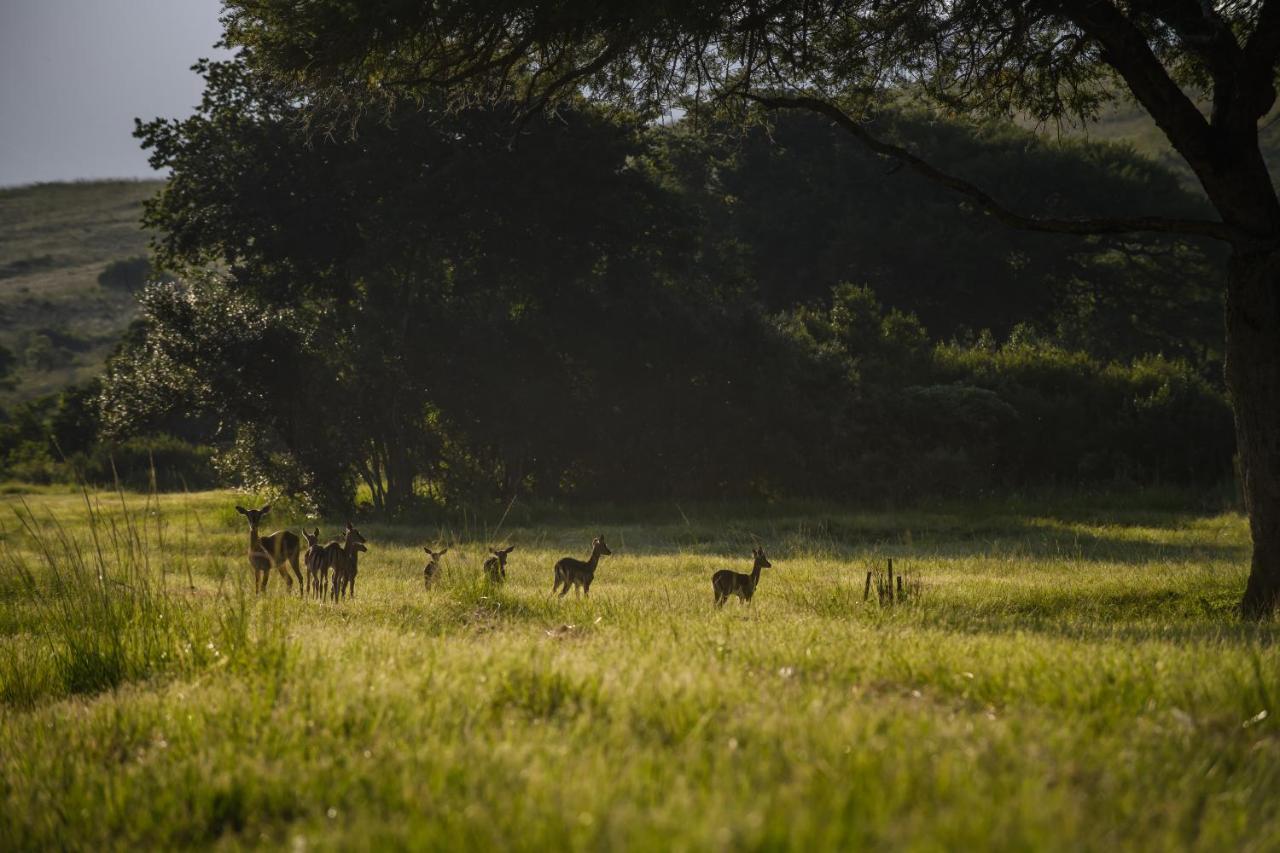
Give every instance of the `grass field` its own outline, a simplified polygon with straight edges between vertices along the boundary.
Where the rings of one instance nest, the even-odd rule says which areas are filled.
[[[1,497],[0,633],[0,835],[8,849],[203,846],[657,849],[909,847],[919,849],[1280,849],[1280,626],[1237,624],[1229,613],[1243,583],[1247,531],[1240,515],[1145,509],[1141,500],[983,506],[957,512],[861,513],[823,506],[730,511],[720,507],[514,513],[499,536],[466,519],[453,530],[368,523],[356,599],[335,605],[289,598],[278,574],[265,597],[254,597],[236,494],[85,496],[52,492]],[[595,533],[604,532],[615,555],[602,561],[590,599],[549,600],[553,559],[584,552]],[[771,557],[753,606],[711,607],[713,568],[746,569],[757,538]],[[862,601],[864,571],[890,557],[924,583],[918,600],[892,608]],[[478,578],[486,539],[515,543],[505,587],[493,590]],[[453,540],[438,586],[422,589],[423,544]]]

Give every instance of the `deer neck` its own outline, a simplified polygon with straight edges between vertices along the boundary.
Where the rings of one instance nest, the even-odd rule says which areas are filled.
[[[751,586],[753,590],[757,586],[761,574],[762,566],[761,562],[757,560],[754,564],[752,572],[750,576],[751,580]]]
[[[261,549],[261,542],[257,527],[255,526],[251,526],[249,532],[249,544],[251,552]]]
[[[596,568],[601,555],[599,549],[593,548],[591,555],[586,564],[589,570],[593,572]]]

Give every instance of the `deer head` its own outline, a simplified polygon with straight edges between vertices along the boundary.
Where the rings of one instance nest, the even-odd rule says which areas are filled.
[[[345,541],[347,549],[356,552],[365,552],[368,550],[365,544],[366,540],[360,532],[349,522],[346,526]]]
[[[237,512],[246,516],[248,520],[251,530],[256,530],[261,520],[271,509],[271,504],[267,504],[258,509],[248,509],[238,505],[235,507]]]

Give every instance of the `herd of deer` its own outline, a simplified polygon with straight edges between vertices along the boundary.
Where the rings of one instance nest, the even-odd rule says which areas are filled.
[[[265,592],[272,568],[278,570],[292,592],[294,577],[298,582],[300,595],[336,601],[345,596],[354,597],[359,553],[367,551],[365,538],[348,522],[343,538],[321,545],[318,527],[312,532],[302,530],[308,547],[303,553],[298,535],[286,530],[263,535],[258,532],[259,521],[272,509],[268,503],[257,510],[236,506],[236,510],[247,518],[249,525],[249,562],[255,573],[255,592]],[[558,591],[561,599],[574,587],[588,597],[600,557],[612,555],[602,535],[593,539],[590,556],[586,561],[566,556],[555,563],[552,595]],[[759,583],[761,569],[772,567],[761,547],[753,550],[754,566],[750,574],[726,570],[716,571],[712,578],[715,605],[719,608],[732,594],[749,603]],[[492,583],[502,583],[506,578],[506,561],[515,546],[491,550],[482,567],[486,578]],[[440,572],[440,558],[448,551],[447,547],[439,551],[423,547],[429,559],[423,571],[424,585],[429,588]],[[300,569],[299,556],[306,569],[305,581]]]

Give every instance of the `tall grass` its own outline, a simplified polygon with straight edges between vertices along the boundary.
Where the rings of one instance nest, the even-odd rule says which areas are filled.
[[[189,674],[216,664],[239,661],[252,646],[251,614],[243,582],[217,589],[214,607],[206,606],[191,583],[191,553],[166,540],[166,522],[156,495],[149,495],[141,510],[131,510],[117,491],[120,512],[106,513],[100,500],[83,490],[83,512],[74,532],[51,513],[38,514],[24,500],[12,508],[13,524],[27,539],[27,548],[6,548],[0,556],[0,586],[9,598],[20,597],[24,605],[20,632],[0,648],[0,702],[26,708],[45,698],[74,694],[92,694],[162,673]]]
[[[366,521],[357,598],[334,604],[286,595],[278,575],[266,595],[247,594],[246,531],[233,495],[69,497],[49,494],[9,503],[0,586],[0,650],[6,690],[0,710],[0,836],[6,849],[228,847],[475,849],[857,849],[862,848],[1062,850],[1280,849],[1280,625],[1236,623],[1229,613],[1245,572],[1246,521],[1239,516],[1160,512],[1079,513],[1079,507],[967,519],[946,513],[862,513],[826,506],[734,518],[696,508],[605,525],[593,515],[505,527],[504,541],[516,544],[505,585],[491,586],[480,572],[490,537]],[[552,564],[604,531],[615,554],[602,560],[590,598],[550,598]],[[765,543],[771,562],[751,605],[712,606],[711,571],[747,568],[754,536]],[[922,579],[922,594],[894,607],[863,600],[865,573],[888,558]],[[423,543],[452,541],[434,586],[422,588]]]

